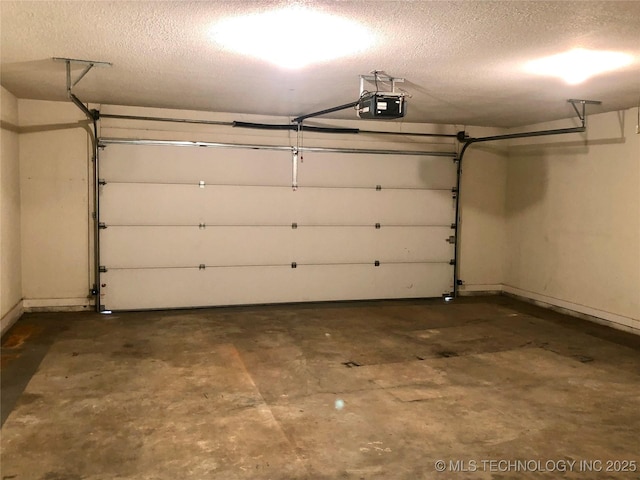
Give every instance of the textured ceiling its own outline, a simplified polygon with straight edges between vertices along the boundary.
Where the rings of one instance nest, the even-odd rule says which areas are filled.
[[[293,71],[223,51],[210,41],[209,29],[214,22],[227,16],[260,11],[293,3],[260,0],[198,2],[0,1],[1,28],[1,84],[19,98],[66,100],[64,64],[51,61],[52,56],[113,62],[113,68],[93,69],[73,90],[84,102],[295,116],[353,101],[359,94],[359,75],[377,69],[407,80],[401,87],[409,93],[407,121],[509,127],[574,116],[566,98],[600,99],[604,104],[588,109],[593,113],[637,106],[640,99],[640,1],[621,2],[553,1],[330,1],[294,2],[359,21],[374,31],[379,39],[376,47],[365,53]],[[534,76],[522,71],[523,62],[578,47],[622,51],[635,55],[635,62],[623,70],[595,77],[581,85],[570,86],[557,79]],[[332,114],[338,118],[356,118],[353,111]],[[305,42],[310,39],[292,37],[291,42]]]

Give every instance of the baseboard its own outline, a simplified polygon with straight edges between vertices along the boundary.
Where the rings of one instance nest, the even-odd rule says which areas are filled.
[[[475,296],[496,295],[500,295],[503,290],[503,284],[463,284],[458,289],[458,296]]]
[[[528,291],[519,289],[508,285],[503,285],[503,293],[509,296],[546,308],[565,314],[615,328],[621,330],[640,335],[640,320],[585,306]]]
[[[89,311],[94,307],[92,300],[86,297],[80,297],[78,298],[64,298],[42,299],[24,299],[23,303],[25,312],[66,312]]]
[[[9,330],[24,313],[23,300],[20,300],[13,308],[4,315],[0,321],[0,336],[4,336],[5,332]]]

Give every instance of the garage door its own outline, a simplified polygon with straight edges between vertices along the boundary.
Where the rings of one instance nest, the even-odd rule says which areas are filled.
[[[360,299],[436,297],[452,290],[453,268],[452,224],[455,216],[455,202],[452,191],[456,178],[455,166],[450,157],[431,155],[406,155],[307,150],[298,164],[298,189],[292,189],[292,150],[287,147],[226,148],[208,144],[165,142],[116,141],[103,138],[99,161],[101,184],[99,197],[101,310],[119,310]]]

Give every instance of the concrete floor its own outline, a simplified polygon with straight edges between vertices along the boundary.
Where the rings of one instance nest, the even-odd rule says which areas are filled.
[[[192,479],[496,479],[521,478],[640,479],[640,459],[640,337],[571,318],[504,297],[463,298],[450,305],[437,301],[388,301],[231,308],[188,311],[125,313],[103,316],[88,314],[26,314],[3,339],[2,386],[2,480]],[[446,471],[438,474],[436,460],[445,460]]]

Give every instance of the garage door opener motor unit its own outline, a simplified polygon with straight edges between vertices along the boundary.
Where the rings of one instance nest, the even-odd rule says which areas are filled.
[[[375,71],[370,75],[360,75],[360,97],[357,106],[357,112],[359,117],[363,119],[390,119],[401,118],[405,116],[405,99],[406,93],[396,91],[396,84],[405,81],[401,78],[394,78],[387,75],[382,72]],[[368,91],[365,87],[366,82],[375,86],[375,92]],[[390,86],[391,91],[381,92],[379,90],[380,85]]]

